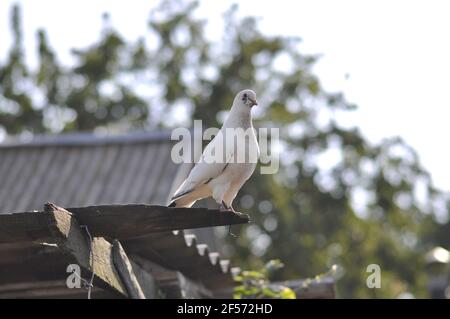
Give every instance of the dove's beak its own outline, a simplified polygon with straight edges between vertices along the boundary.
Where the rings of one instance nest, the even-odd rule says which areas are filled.
[[[256,99],[249,98],[249,99],[251,102],[251,106],[258,105],[258,103]]]

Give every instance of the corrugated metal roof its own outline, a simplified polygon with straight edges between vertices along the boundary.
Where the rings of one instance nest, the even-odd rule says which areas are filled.
[[[125,136],[100,137],[89,134],[78,134],[54,137],[39,137],[31,141],[3,143],[0,147],[0,212],[17,212],[41,209],[44,202],[53,201],[64,207],[69,207],[108,204],[148,203],[165,205],[178,171],[178,165],[174,164],[170,157],[172,142],[168,133],[138,133]]]

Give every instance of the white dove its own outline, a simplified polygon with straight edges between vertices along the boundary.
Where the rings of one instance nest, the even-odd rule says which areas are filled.
[[[221,211],[228,210],[234,211],[232,203],[239,190],[254,172],[259,155],[259,148],[252,122],[251,109],[257,103],[255,91],[250,90],[244,90],[236,95],[227,119],[218,133],[205,149],[200,159],[191,170],[187,178],[176,191],[168,207],[190,207],[198,200],[212,196],[218,204]]]

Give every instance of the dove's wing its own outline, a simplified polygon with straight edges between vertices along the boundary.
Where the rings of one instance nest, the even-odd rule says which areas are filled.
[[[199,162],[195,164],[185,181],[179,187],[172,198],[172,201],[177,199],[193,191],[200,186],[207,183],[221,174],[228,164],[233,154],[233,149],[229,147],[223,147],[223,137],[219,131],[219,134],[209,143],[205,149]],[[224,155],[213,158],[220,150],[226,151]]]

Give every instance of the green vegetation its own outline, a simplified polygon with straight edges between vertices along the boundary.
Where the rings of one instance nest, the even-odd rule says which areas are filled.
[[[244,271],[235,277],[235,281],[240,284],[235,287],[233,297],[236,299],[260,299],[264,298],[283,299],[296,299],[296,294],[291,288],[281,285],[271,284],[269,278],[270,274],[284,267],[280,260],[271,260],[261,269],[257,271]]]

